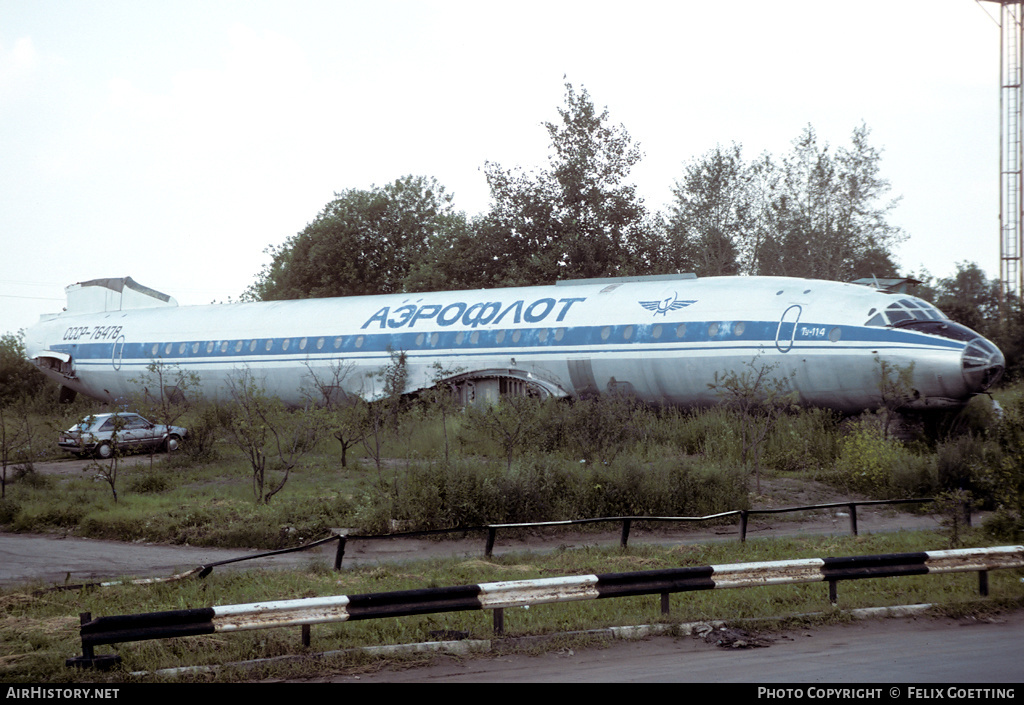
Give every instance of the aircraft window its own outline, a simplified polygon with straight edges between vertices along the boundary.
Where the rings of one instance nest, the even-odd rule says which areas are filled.
[[[319,350],[323,349],[323,348],[325,344],[325,338],[321,337],[317,339],[316,348]]]
[[[894,324],[900,321],[905,320],[909,320],[914,318],[912,314],[908,312],[902,311],[892,311],[888,313],[888,318],[891,324]]]
[[[496,342],[498,343],[502,343],[505,338],[506,332],[503,330],[499,330],[497,333],[496,338]]]
[[[611,328],[609,326],[605,326],[601,331],[601,339],[606,341],[609,337],[611,332]]]
[[[269,339],[266,341],[265,348],[267,352],[271,351],[273,346],[273,339]]]
[[[235,345],[234,350],[235,353],[240,353],[243,347],[243,341],[239,340],[238,340]]]
[[[290,339],[287,338],[283,340],[282,345],[282,349],[283,351],[287,351],[289,349],[290,345]]]
[[[220,352],[223,353],[227,352],[229,344],[228,341],[223,341],[220,348]]]
[[[875,308],[871,308],[868,313],[868,315],[869,317],[876,313],[877,309]]]
[[[562,328],[558,328],[555,332],[554,337],[556,341],[561,341],[565,334],[566,330],[563,326]]]
[[[192,352],[193,354],[198,353],[200,344],[197,342],[193,344],[192,348]]]
[[[303,351],[306,349],[307,345],[308,339],[304,337],[300,340],[299,345],[299,349]]]
[[[809,289],[803,291],[803,294],[808,294],[812,291]]]
[[[249,350],[250,352],[254,352],[256,348],[257,344],[257,340],[256,339],[252,339],[249,344]]]
[[[179,347],[179,355],[181,355],[185,353],[187,347],[187,343],[181,343]]]
[[[878,313],[871,318],[866,324],[868,326],[876,326],[881,327],[886,325],[886,321],[884,315],[880,313]]]
[[[778,296],[783,294],[784,292],[784,290],[780,290],[775,294]]]
[[[742,336],[745,330],[745,323],[741,321],[742,322],[737,322],[734,326],[733,331],[736,336]]]
[[[829,340],[834,343],[839,341],[841,338],[841,330],[839,327],[835,327],[830,330],[829,335]]]
[[[708,333],[709,337],[714,337],[718,334],[719,330],[719,323],[711,323],[708,328]]]
[[[213,341],[209,341],[206,345],[206,353],[212,353],[214,348],[214,343]]]
[[[456,336],[455,341],[456,345],[460,345],[463,343],[464,339],[464,333],[463,331],[459,331]]]
[[[479,331],[473,331],[470,336],[470,342],[473,344],[478,344],[480,335]]]
[[[425,333],[420,333],[416,338],[415,343],[418,347],[419,346],[423,345],[425,337]]]
[[[538,336],[539,341],[543,343],[547,340],[549,333],[548,329],[543,329],[539,331]]]
[[[173,344],[169,343],[168,343],[165,348],[165,354],[169,356],[172,352]]]
[[[153,344],[151,351],[151,356],[156,356],[159,352],[159,344]]]
[[[515,330],[512,335],[512,339],[514,343],[518,343],[520,341],[521,337],[521,331],[519,330]]]
[[[632,338],[633,334],[633,326],[627,326],[623,332],[623,339],[628,341]]]
[[[430,345],[432,346],[436,346],[439,340],[439,333],[436,332],[431,335],[430,341]]]
[[[660,325],[656,325],[652,331],[652,337],[659,340],[662,335],[663,331],[663,327],[659,324]]]
[[[686,331],[686,323],[680,323],[676,328],[676,334],[677,338],[684,338]]]
[[[334,343],[334,348],[339,350],[343,342],[343,337],[340,336],[335,338]]]
[[[361,335],[356,338],[355,345],[357,348],[361,348],[363,345],[365,337]]]

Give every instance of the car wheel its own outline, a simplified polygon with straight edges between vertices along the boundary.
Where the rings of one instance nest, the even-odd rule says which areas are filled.
[[[177,451],[180,447],[181,441],[181,437],[175,434],[170,434],[165,443],[165,450],[169,453]]]
[[[99,444],[96,448],[94,452],[97,457],[103,459],[109,459],[113,454],[113,449],[109,443],[104,442]]]

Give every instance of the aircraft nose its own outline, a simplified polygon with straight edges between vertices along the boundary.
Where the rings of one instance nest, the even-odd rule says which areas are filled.
[[[1005,358],[999,349],[989,341],[980,337],[969,342],[962,355],[962,367],[963,375],[969,389],[973,393],[983,392],[996,383],[1001,377],[1005,368]]]

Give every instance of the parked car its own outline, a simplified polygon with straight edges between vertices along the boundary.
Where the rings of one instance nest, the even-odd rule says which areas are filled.
[[[187,433],[186,428],[154,424],[136,413],[117,412],[89,416],[60,434],[58,445],[63,449],[79,456],[91,454],[103,459],[110,458],[116,450],[122,453],[161,448],[169,452],[177,450]]]

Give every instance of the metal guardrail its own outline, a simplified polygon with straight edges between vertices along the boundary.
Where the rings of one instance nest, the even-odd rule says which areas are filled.
[[[845,580],[972,571],[979,573],[979,592],[988,595],[987,571],[996,569],[1024,567],[1024,546],[995,547],[893,554],[714,565],[637,572],[584,575],[353,595],[330,596],[94,618],[83,612],[80,630],[83,655],[66,661],[69,667],[104,667],[120,661],[118,656],[94,656],[94,647],[107,644],[299,625],[303,627],[303,644],[309,644],[309,624],[473,610],[493,610],[495,633],[504,634],[504,608],[584,600],[660,594],[663,614],[668,612],[668,595],[679,592],[828,581],[832,603],[837,602],[836,583]]]

